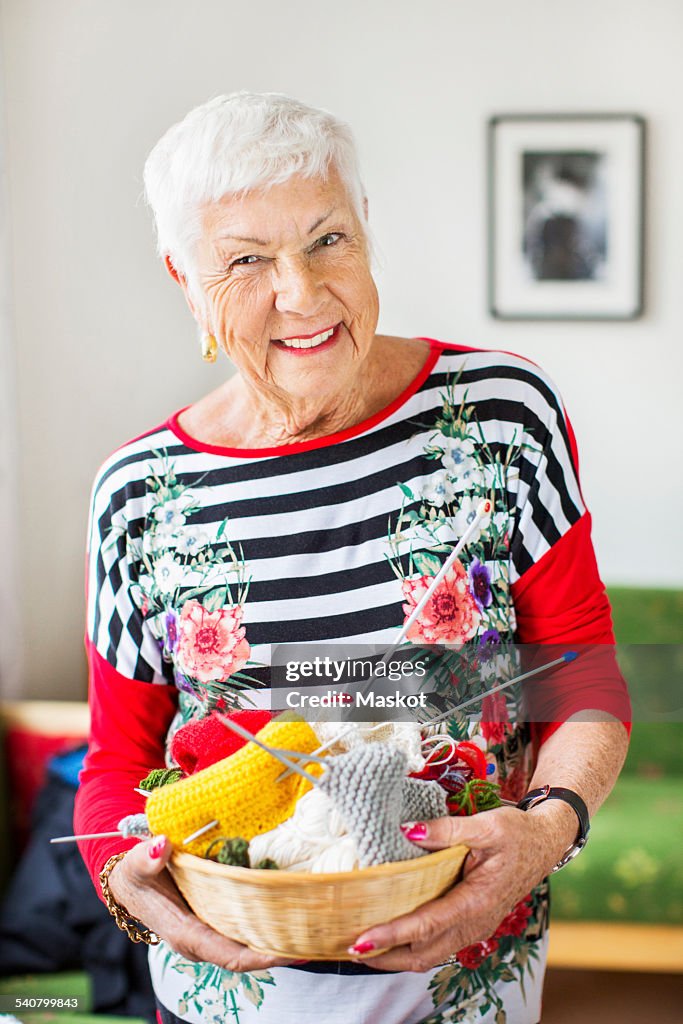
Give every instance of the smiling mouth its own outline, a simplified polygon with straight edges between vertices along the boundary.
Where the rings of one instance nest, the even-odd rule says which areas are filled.
[[[332,327],[326,329],[312,336],[292,337],[285,339],[273,339],[274,344],[281,348],[294,351],[309,351],[313,349],[318,349],[327,343],[331,343],[337,339],[341,324],[337,324]]]

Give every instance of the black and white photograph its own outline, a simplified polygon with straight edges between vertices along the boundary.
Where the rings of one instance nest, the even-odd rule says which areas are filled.
[[[635,116],[558,117],[493,117],[489,124],[490,191],[490,307],[493,315],[500,318],[633,319],[642,311],[642,120]]]

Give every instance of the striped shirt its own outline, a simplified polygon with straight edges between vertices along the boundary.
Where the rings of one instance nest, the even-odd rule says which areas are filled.
[[[470,408],[466,429],[477,448],[466,481],[452,473],[453,501],[427,500],[429,508],[472,508],[472,497],[495,491],[495,526],[508,542],[494,553],[484,537],[485,565],[512,586],[577,522],[585,511],[577,479],[569,433],[558,393],[541,370],[517,356],[433,344],[430,357],[416,381],[383,413],[340,434],[274,449],[241,450],[202,445],[182,433],[177,416],[118,450],[103,465],[94,488],[91,513],[88,633],[101,655],[123,675],[146,681],[173,682],[173,662],[163,659],[153,615],[144,616],[130,585],[151,582],[142,554],[158,565],[154,549],[174,553],[165,562],[177,596],[206,584],[205,567],[191,567],[182,538],[188,530],[216,547],[218,529],[226,522],[222,537],[243,564],[249,587],[242,618],[254,662],[268,663],[268,645],[276,643],[349,641],[379,643],[393,639],[404,620],[402,588],[392,567],[387,535],[395,529],[400,510],[418,512],[442,468],[428,449],[453,440],[437,430],[448,385],[456,407]],[[170,467],[183,494],[161,506],[149,479],[162,480]],[[438,534],[440,543],[454,545],[467,523],[467,516],[457,514],[446,519]],[[417,526],[412,550],[435,547]],[[403,545],[394,564],[404,575],[408,569],[408,545]],[[149,524],[162,527],[143,553]],[[509,623],[514,629],[514,611],[509,601]],[[499,467],[511,451],[511,457],[502,474]],[[233,602],[237,586],[228,580]],[[478,632],[486,629],[486,616],[482,616]],[[171,592],[160,591],[163,605]]]
[[[409,387],[377,415],[337,434],[287,446],[249,450],[203,444],[184,433],[178,415],[118,449],[102,466],[93,488],[88,548],[88,644],[91,669],[92,739],[77,802],[76,819],[79,832],[111,829],[113,819],[143,808],[130,798],[144,768],[159,767],[180,692],[181,720],[195,713],[206,693],[224,695],[232,704],[267,702],[272,644],[355,642],[381,645],[393,641],[425,585],[469,526],[483,497],[493,502],[444,582],[443,599],[427,605],[408,639],[429,642],[611,642],[609,611],[590,544],[590,523],[578,482],[573,435],[555,386],[537,366],[513,354],[465,348],[432,341],[426,364]],[[422,975],[384,975],[365,966],[320,965],[327,975],[276,967],[270,973],[277,983],[239,1018],[269,1024],[295,1011],[303,1024],[309,1002],[316,1019],[334,1020],[341,1004],[348,1020],[439,1021],[428,986],[436,970]],[[506,739],[487,737],[504,797],[517,799],[526,791],[534,762],[529,727],[512,722]],[[168,951],[163,944],[150,957],[157,996],[173,1011],[185,1006],[188,968],[166,969]],[[536,1022],[541,988],[526,975],[527,1011],[517,981],[496,983],[496,992],[517,1021]],[[530,933],[508,940],[528,944],[530,959],[544,957],[545,895],[536,892]],[[132,844],[106,839],[82,848],[94,879],[108,856]],[[340,988],[349,973],[362,975],[348,992],[340,1004]],[[199,1022],[202,1016],[188,1011],[186,1019]]]

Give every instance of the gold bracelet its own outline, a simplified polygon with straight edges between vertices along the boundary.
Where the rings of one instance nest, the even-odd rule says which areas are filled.
[[[115,865],[123,859],[127,851],[123,851],[109,858],[99,875],[101,889],[107,908],[114,919],[119,929],[125,932],[130,940],[136,943],[142,942],[148,945],[157,945],[160,941],[159,936],[129,914],[126,908],[117,902],[112,893],[109,882],[109,876]]]

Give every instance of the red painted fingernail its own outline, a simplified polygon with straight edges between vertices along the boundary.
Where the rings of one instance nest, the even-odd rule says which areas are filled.
[[[375,944],[371,941],[366,941],[364,942],[360,942],[349,948],[350,953],[360,954],[364,954],[375,949]]]
[[[290,966],[298,965],[302,965],[311,962],[307,959],[302,959],[304,960],[294,960],[290,962]]]
[[[410,840],[421,840],[426,838],[427,834],[427,828],[426,823],[418,822],[413,824],[405,833],[406,838]]]
[[[166,837],[162,836],[157,838],[153,844],[149,848],[148,852],[150,858],[157,859],[161,857],[165,849]]]

